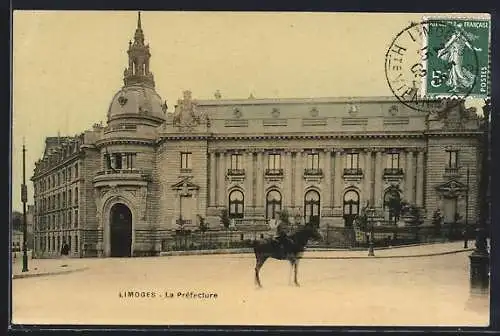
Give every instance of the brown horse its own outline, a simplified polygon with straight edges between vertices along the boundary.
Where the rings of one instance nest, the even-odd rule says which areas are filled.
[[[298,260],[302,257],[305,247],[310,239],[317,240],[321,240],[321,235],[318,230],[317,225],[307,224],[289,236],[289,242],[281,246],[272,238],[264,239],[266,240],[257,241],[254,247],[254,251],[256,259],[255,274],[255,284],[262,288],[259,275],[259,272],[266,260],[270,257],[279,260],[287,260],[289,261],[294,272],[294,282],[296,286],[300,286],[297,280],[297,270]]]

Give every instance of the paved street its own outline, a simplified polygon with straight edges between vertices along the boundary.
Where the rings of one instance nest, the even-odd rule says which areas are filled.
[[[13,323],[95,324],[224,324],[337,325],[404,325],[483,326],[488,324],[488,308],[486,299],[482,300],[471,309],[468,303],[469,252],[428,257],[383,259],[304,259],[299,266],[300,288],[288,286],[289,265],[285,262],[270,260],[262,267],[261,278],[264,288],[256,290],[253,280],[254,259],[249,255],[219,255],[116,259],[80,259],[67,261],[74,266],[89,266],[87,270],[69,274],[13,280]],[[334,257],[339,254],[333,251],[320,254]],[[198,298],[196,293],[204,293],[205,298]],[[60,261],[46,259],[46,263]],[[177,293],[188,293],[183,296]],[[119,297],[130,295],[135,297]]]

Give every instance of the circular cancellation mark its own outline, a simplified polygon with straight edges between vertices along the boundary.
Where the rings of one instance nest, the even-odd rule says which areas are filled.
[[[419,23],[413,23],[396,35],[386,54],[385,63],[385,72],[388,85],[396,98],[405,105],[415,110],[426,112],[439,112],[458,105],[474,90],[479,72],[479,65],[477,51],[468,38],[468,34],[459,25],[440,20],[427,20]]]

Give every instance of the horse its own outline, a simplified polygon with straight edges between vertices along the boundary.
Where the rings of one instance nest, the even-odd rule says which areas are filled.
[[[288,260],[291,265],[291,271],[294,270],[294,282],[296,286],[300,286],[297,280],[297,269],[298,261],[302,256],[306,245],[310,239],[318,241],[322,238],[317,226],[309,223],[300,228],[288,237],[289,243],[284,245],[283,248],[272,238],[270,238],[256,242],[254,246],[254,251],[256,260],[255,273],[255,282],[258,287],[262,287],[259,275],[259,271],[267,259],[271,257],[278,260]]]

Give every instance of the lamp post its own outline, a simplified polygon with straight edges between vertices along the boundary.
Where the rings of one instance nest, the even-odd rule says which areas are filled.
[[[369,243],[369,247],[368,256],[375,256],[374,251],[374,241],[373,243],[374,235],[374,221],[375,209],[371,207],[366,209],[367,219],[368,223],[370,223],[370,230]]]
[[[26,178],[25,173],[26,169],[25,164],[25,156],[26,148],[25,150],[24,138],[23,140],[22,154],[23,162],[22,160],[23,166],[23,182],[21,186],[21,200],[23,204],[23,265],[22,272],[26,272],[29,271],[28,267],[27,244],[27,217],[26,213],[27,193]]]
[[[466,182],[465,200],[465,216],[464,231],[463,229],[464,235],[464,248],[468,248],[468,216],[469,196],[469,184],[470,172],[469,167],[467,167]]]
[[[475,249],[470,256],[470,288],[472,293],[487,293],[489,290],[489,266],[490,258],[487,245],[487,240],[486,227],[489,216],[489,199],[488,195],[489,179],[489,153],[490,127],[489,120],[491,108],[491,101],[487,99],[483,108],[484,119],[482,145],[482,156],[480,180],[479,190],[480,192],[479,196],[481,201],[480,206],[479,221],[477,225],[476,232]]]

